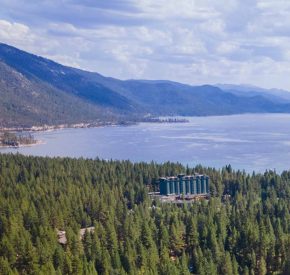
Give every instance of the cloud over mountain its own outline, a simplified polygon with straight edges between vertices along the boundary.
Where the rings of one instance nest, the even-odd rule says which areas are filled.
[[[0,37],[1,41],[56,60],[65,64],[103,73],[124,79],[128,78],[169,79],[193,84],[212,83],[249,83],[265,87],[290,88],[288,77],[290,70],[290,51],[288,47],[290,40],[290,5],[288,1],[277,0],[244,1],[238,0],[223,1],[205,0],[148,0],[132,1],[128,0],[100,1],[85,0],[45,1],[2,0],[0,15]]]

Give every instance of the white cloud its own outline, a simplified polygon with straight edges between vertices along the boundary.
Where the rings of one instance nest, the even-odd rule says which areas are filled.
[[[290,40],[290,2],[286,0],[145,0],[136,1],[125,0],[97,2],[89,0],[45,1],[29,2],[22,0],[2,0],[0,15],[0,40],[31,52],[51,58],[68,65],[75,66],[120,78],[136,78],[169,79],[193,84],[212,83],[250,83],[266,87],[290,88],[288,81],[290,62],[289,44]]]
[[[33,41],[34,37],[31,32],[28,26],[24,25],[25,24],[13,23],[9,22],[5,20],[0,20],[0,37],[1,41],[8,43],[12,42],[21,44],[23,45],[24,43]]]
[[[211,19],[202,23],[199,27],[201,31],[209,33],[213,35],[219,35],[224,36],[225,34],[225,22],[221,19]]]
[[[234,52],[237,52],[239,50],[239,46],[231,41],[223,41],[218,45],[217,49],[217,53],[224,54],[222,55],[226,54],[230,54]]]
[[[143,11],[143,13],[151,17],[151,18],[163,20],[170,19],[174,19],[181,20],[179,19],[201,20],[205,20],[210,17],[216,16],[217,15],[216,11],[211,8],[211,6],[206,6],[202,5],[202,1],[192,0],[183,0],[179,1],[175,0],[160,0],[156,1],[150,0],[141,0],[136,2],[138,8]]]

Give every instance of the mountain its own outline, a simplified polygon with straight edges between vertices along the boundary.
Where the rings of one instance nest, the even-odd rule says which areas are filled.
[[[27,127],[46,124],[51,125],[68,123],[97,122],[127,120],[141,120],[146,115],[181,115],[185,116],[222,115],[242,113],[290,112],[290,103],[280,96],[269,95],[265,92],[247,92],[222,86],[218,87],[210,85],[192,86],[165,80],[128,80],[124,81],[110,77],[106,77],[94,72],[89,72],[62,65],[48,59],[28,53],[11,46],[0,43],[0,127]]]
[[[0,77],[0,116],[0,126],[13,127],[21,126],[28,127],[33,125],[75,123],[93,121],[102,121],[115,119],[129,112],[134,112],[132,104],[128,99],[96,82],[90,81],[77,72],[74,68],[63,66],[47,59],[34,55],[25,52],[4,44],[0,44],[0,68],[1,72]]]
[[[255,96],[247,98],[241,96],[237,96],[224,91],[217,87],[209,85],[195,86],[186,85],[172,82],[158,82],[126,81],[123,84],[128,92],[122,94],[139,103],[142,102],[145,107],[152,109],[154,113],[170,115],[198,116],[203,115],[222,115],[242,113],[253,112],[251,113],[270,112],[289,112],[289,104],[281,104],[275,103],[261,96]]]
[[[2,45],[0,53],[0,57],[3,62],[17,70],[30,79],[38,79],[59,89],[65,91],[89,102],[103,106],[127,110],[131,110],[130,102],[125,98],[121,96],[117,93],[111,90],[99,83],[94,81],[90,81],[88,78],[84,77],[76,70],[72,68],[64,66],[47,59],[33,55],[14,49],[6,45]]]
[[[257,95],[262,96],[272,101],[280,103],[286,102],[290,102],[290,92],[280,89],[266,89],[258,87],[251,85],[243,85],[223,84],[218,84],[214,86],[216,86],[227,92],[234,94],[239,96],[252,97]]]
[[[141,106],[149,113],[153,115],[176,115],[191,116],[214,115],[222,115],[244,113],[275,113],[279,112],[286,113],[290,111],[290,104],[278,96],[275,98],[273,95],[271,98],[258,93],[247,96],[235,94],[231,92],[212,85],[193,86],[165,80],[129,80],[123,81],[109,77],[105,77],[96,73],[81,71],[81,73],[93,81],[95,81],[115,91]]]
[[[0,127],[30,127],[33,125],[75,123],[83,121],[96,121],[97,118],[102,120],[106,117],[110,116],[110,111],[107,111],[105,116],[101,109],[97,106],[83,101],[63,91],[56,88],[49,84],[34,78],[28,78],[8,65],[0,61]]]

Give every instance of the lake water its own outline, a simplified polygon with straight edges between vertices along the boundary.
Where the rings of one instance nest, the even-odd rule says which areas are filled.
[[[161,162],[168,161],[179,162],[193,166],[197,164],[219,168],[230,163],[234,169],[244,169],[249,172],[254,170],[262,172],[268,169],[275,169],[279,172],[286,169],[290,169],[290,114],[247,114],[243,115],[208,117],[191,117],[189,123],[164,124],[146,123],[130,126],[121,126],[81,129],[67,129],[35,133],[35,138],[42,140],[45,144],[15,149],[0,149],[2,153],[17,152],[27,155],[50,156],[61,156],[110,159],[129,159],[133,161],[152,161]]]

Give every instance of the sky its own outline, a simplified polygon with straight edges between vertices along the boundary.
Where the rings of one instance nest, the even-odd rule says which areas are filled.
[[[267,88],[278,88],[290,90],[290,0],[143,0],[26,0],[0,0],[0,42],[9,44],[32,53],[52,59],[63,64],[101,73],[101,74],[122,79],[164,79],[196,85],[222,83],[249,84]]]

